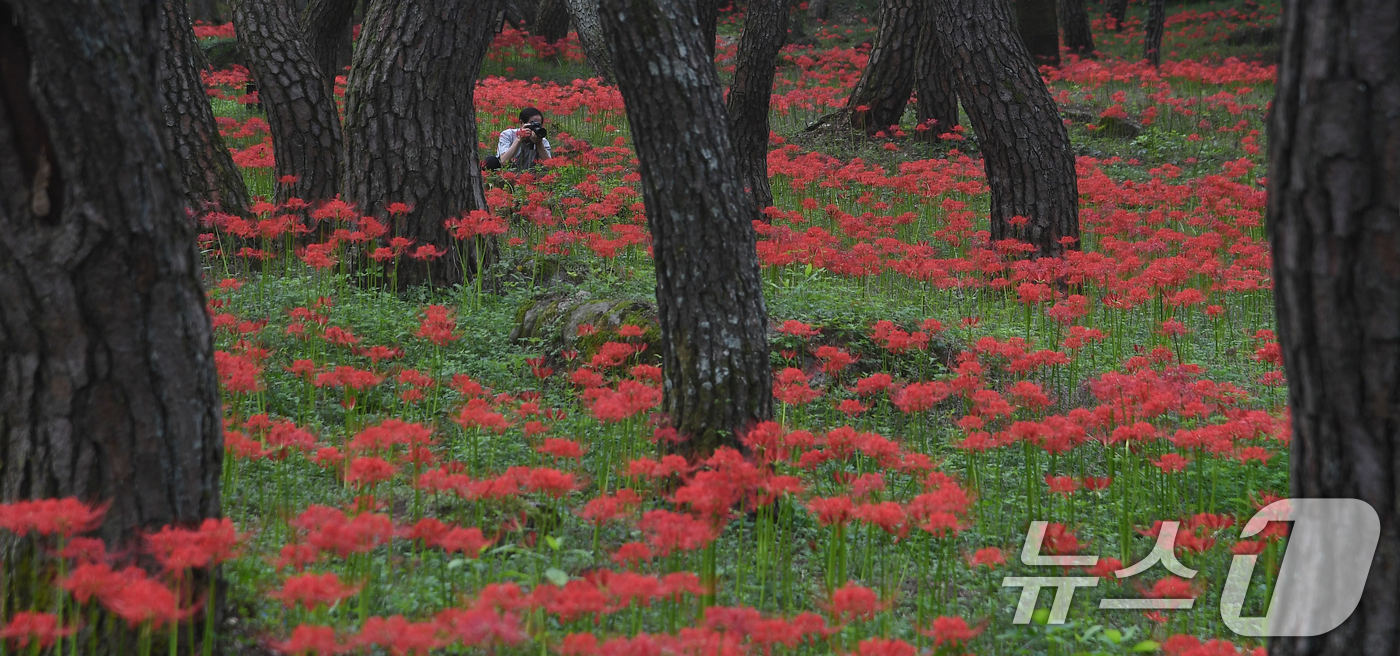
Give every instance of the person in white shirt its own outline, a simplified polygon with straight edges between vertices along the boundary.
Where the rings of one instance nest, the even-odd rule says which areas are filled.
[[[527,107],[520,111],[521,127],[504,130],[500,133],[496,156],[486,158],[486,168],[491,169],[498,168],[504,163],[509,162],[513,168],[522,169],[530,168],[535,162],[550,158],[553,152],[546,136],[548,131],[543,127],[543,115],[537,108]]]

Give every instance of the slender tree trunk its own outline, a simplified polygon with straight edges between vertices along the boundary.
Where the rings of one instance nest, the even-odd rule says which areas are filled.
[[[807,17],[814,20],[825,20],[829,17],[830,4],[830,0],[808,0]]]
[[[400,265],[399,282],[405,286],[426,282],[450,286],[479,273],[478,240],[457,242],[443,222],[486,206],[478,160],[474,97],[477,75],[494,34],[497,0],[467,0],[440,5],[430,0],[373,0],[363,25],[347,99],[347,171],[344,197],[365,212],[383,218],[388,204],[402,201],[413,208],[392,226],[393,236],[407,237],[447,252],[429,265],[407,260]]]
[[[301,22],[303,38],[310,53],[325,80],[333,86],[337,76],[342,74],[351,61],[351,36],[352,22],[356,0],[310,0],[303,13]]]
[[[595,75],[607,83],[613,79],[612,65],[599,18],[599,7],[598,0],[565,0],[570,19],[576,31],[588,65]]]
[[[1091,58],[1095,56],[1095,47],[1089,17],[1085,7],[1085,0],[1058,0],[1058,4],[1060,24],[1063,30],[1065,46],[1072,53],[1082,58]]]
[[[142,533],[169,524],[190,525],[220,514],[221,414],[210,321],[206,313],[193,220],[187,216],[175,159],[164,146],[157,84],[162,8],[158,0],[7,0],[0,3],[0,361],[0,500],[74,496],[91,503],[111,502],[98,534],[117,552],[139,550]]]
[[[736,66],[727,101],[728,122],[732,145],[741,180],[754,203],[759,209],[771,206],[773,200],[767,172],[767,160],[770,128],[769,111],[778,54],[785,40],[790,0],[750,0],[736,56]]]
[[[198,214],[215,210],[241,215],[248,214],[248,201],[245,183],[220,135],[199,71],[207,67],[193,33],[183,0],[161,0],[159,58],[157,74],[160,90],[160,107],[163,117],[165,145],[174,154],[187,206]]]
[[[1149,13],[1144,40],[1143,58],[1147,60],[1155,67],[1160,66],[1161,56],[1160,50],[1163,38],[1165,18],[1165,0],[1149,0]]]
[[[713,62],[715,55],[718,16],[721,0],[694,0],[697,4],[701,29],[702,43],[707,50],[709,58]]]
[[[187,0],[187,12],[190,18],[194,21],[201,21],[207,24],[221,24],[225,22],[218,8],[218,4],[216,0]]]
[[[1381,535],[1360,603],[1347,621],[1331,632],[1312,638],[1274,638],[1269,646],[1273,656],[1349,656],[1355,654],[1393,654],[1400,650],[1400,613],[1395,592],[1400,585],[1400,514],[1396,496],[1400,478],[1400,343],[1396,336],[1400,318],[1400,175],[1400,67],[1400,6],[1392,0],[1291,0],[1284,2],[1281,59],[1269,126],[1269,155],[1267,221],[1272,251],[1275,303],[1292,419],[1291,496],[1299,498],[1358,498],[1370,504],[1380,517]]]
[[[752,423],[772,416],[772,398],[766,315],[752,224],[760,215],[745,196],[733,153],[714,60],[705,58],[697,10],[685,0],[603,0],[601,17],[633,135],[652,135],[636,141],[646,212],[654,249],[663,367],[663,407],[682,439],[678,451],[699,458],[721,445],[737,446],[737,437]]]
[[[1056,0],[1013,0],[1015,11],[1015,25],[1022,41],[1032,56],[1037,65],[1058,66],[1060,62],[1057,5]]]
[[[934,0],[936,26],[947,56],[954,69],[957,93],[976,133],[991,191],[991,239],[1017,239],[1036,246],[1035,256],[1053,256],[1063,253],[1062,238],[1078,239],[1078,197],[1074,155],[1059,112],[1032,59],[1012,29],[1010,8],[1006,0]],[[1020,228],[1011,221],[1015,217],[1026,217],[1030,221]]]
[[[927,0],[881,0],[880,23],[875,42],[863,73],[847,100],[845,111],[852,127],[874,133],[899,123],[915,83],[915,63],[922,24],[919,4]]]
[[[310,202],[332,198],[340,191],[342,142],[341,126],[330,85],[302,38],[299,24],[283,0],[234,0],[233,16],[237,38],[255,80],[260,101],[265,109],[273,143],[276,175],[279,179],[276,196],[278,202],[294,197]],[[289,184],[279,182],[288,175],[296,179]]]
[[[958,105],[951,65],[940,42],[940,34],[936,27],[931,0],[922,0],[926,3],[921,6],[920,18],[922,26],[919,36],[915,69],[916,117],[918,125],[927,126],[926,130],[916,130],[916,137],[922,140],[931,140],[949,131],[959,124]]]
[[[536,18],[532,27],[532,33],[545,38],[547,42],[552,44],[566,37],[568,32],[569,22],[569,15],[565,0],[541,0],[538,6]]]
[[[1127,16],[1127,12],[1128,0],[1106,0],[1107,4],[1107,8],[1106,17],[1109,18],[1114,31],[1121,32]]]

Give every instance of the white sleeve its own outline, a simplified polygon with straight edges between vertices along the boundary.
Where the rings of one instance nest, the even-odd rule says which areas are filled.
[[[503,156],[513,143],[515,139],[515,129],[506,129],[501,132],[496,153],[497,157]]]
[[[553,158],[552,151],[548,138],[542,139],[542,143],[547,158]]]

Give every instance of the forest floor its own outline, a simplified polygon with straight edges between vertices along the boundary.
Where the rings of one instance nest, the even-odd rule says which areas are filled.
[[[1276,2],[1190,3],[1171,6],[1160,70],[1139,62],[1144,7],[1135,4],[1124,31],[1094,37],[1104,56],[1042,71],[1065,116],[1079,161],[1082,249],[1061,262],[1015,260],[986,242],[988,194],[971,130],[917,141],[911,106],[900,134],[871,137],[807,126],[841,105],[860,73],[875,24],[848,7],[782,52],[773,112],[775,208],[758,239],[769,307],[778,417],[748,434],[748,459],[729,451],[690,467],[662,457],[656,410],[661,394],[648,241],[627,122],[617,90],[587,79],[575,41],[554,46],[509,30],[494,45],[477,95],[481,145],[492,144],[522,105],[541,107],[559,157],[537,176],[493,173],[487,178],[490,215],[473,219],[472,232],[500,233],[501,255],[481,284],[398,295],[382,289],[399,268],[423,265],[404,251],[375,259],[353,210],[328,219],[343,229],[318,258],[284,248],[274,206],[264,203],[261,224],[222,217],[202,236],[227,410],[224,510],[248,536],[242,556],[225,565],[246,648],[330,654],[337,644],[437,653],[1231,654],[1260,647],[1221,623],[1219,598],[1233,555],[1262,553],[1244,614],[1260,614],[1284,547],[1281,533],[1239,538],[1239,526],[1288,487],[1288,431],[1264,230],[1265,112],[1273,92]],[[272,149],[236,69],[210,78],[222,129],[255,194],[270,195]],[[1064,623],[1049,623],[1049,598],[1026,624],[1014,621],[1019,589],[1002,587],[1004,576],[1099,576],[1098,586],[1078,589]],[[1174,552],[1194,576],[1169,575],[1161,567],[1119,581],[1112,572],[1152,551],[1162,521],[1181,521]],[[1020,551],[1035,520],[1049,522],[1041,553],[1094,554],[1092,567],[1027,566]],[[1098,610],[1101,598],[1194,598],[1189,610]],[[717,65],[730,73],[741,18],[726,16]]]

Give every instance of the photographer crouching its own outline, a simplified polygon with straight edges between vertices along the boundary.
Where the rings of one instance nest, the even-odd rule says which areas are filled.
[[[552,153],[547,137],[548,131],[543,126],[543,115],[537,108],[525,107],[519,114],[522,127],[507,129],[500,133],[496,155],[485,158],[482,168],[491,169],[499,169],[505,161],[513,168],[521,170],[530,168],[538,161],[550,158]]]

